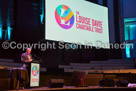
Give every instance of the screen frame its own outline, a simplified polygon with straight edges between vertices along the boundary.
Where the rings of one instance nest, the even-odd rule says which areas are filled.
[[[46,37],[46,24],[47,22],[46,22],[46,5],[47,3],[46,3],[46,0],[44,0],[44,3],[45,5],[44,5],[45,16],[44,17],[45,17],[45,23],[44,23],[44,39],[45,41],[52,41],[52,42],[61,42],[61,41],[53,40],[53,39],[47,39],[47,37]],[[108,29],[109,31],[108,31],[109,44],[112,42],[110,41],[110,22],[109,22],[109,7],[108,6],[104,6],[100,4],[97,4],[92,2],[91,1],[83,0],[89,3],[91,3],[102,7],[107,8],[108,13],[107,13],[108,15],[107,16],[108,16],[107,18],[108,18]],[[68,43],[68,44],[74,44],[69,42],[65,42],[65,41],[63,41],[64,43]],[[109,48],[101,48],[101,49],[111,49],[109,45]],[[81,46],[87,46],[85,44],[81,44]],[[91,46],[92,47],[96,48],[96,46]],[[90,46],[90,45],[89,45]]]

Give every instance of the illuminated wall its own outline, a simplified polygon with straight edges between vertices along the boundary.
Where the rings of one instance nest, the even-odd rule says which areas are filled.
[[[124,28],[125,26],[124,30],[125,40],[127,43],[133,43],[134,44],[133,48],[129,46],[126,45],[126,57],[129,58],[135,58],[136,51],[135,47],[136,41],[136,18],[128,18],[124,20]]]

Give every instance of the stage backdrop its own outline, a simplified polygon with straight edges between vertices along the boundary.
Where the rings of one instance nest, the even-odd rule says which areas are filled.
[[[45,11],[46,9],[45,16],[46,14],[45,19],[46,23],[45,28],[45,38],[48,40],[62,41],[72,43],[79,43],[85,45],[89,44],[90,42],[91,46],[97,46],[97,44],[105,43],[109,43],[109,36],[108,17],[108,8],[95,4],[89,2],[84,0],[45,0]],[[104,48],[109,48],[109,46],[100,46]]]

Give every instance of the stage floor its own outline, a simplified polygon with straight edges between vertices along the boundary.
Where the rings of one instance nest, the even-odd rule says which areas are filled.
[[[51,88],[45,87],[37,88],[25,89],[11,90],[5,90],[8,91],[136,91],[136,88],[124,87],[102,87],[96,86],[82,87],[77,87],[67,86],[69,87],[57,88]]]

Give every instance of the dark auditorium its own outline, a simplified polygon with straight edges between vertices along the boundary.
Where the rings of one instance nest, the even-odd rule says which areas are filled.
[[[136,0],[0,0],[0,91],[136,91],[136,10]]]

